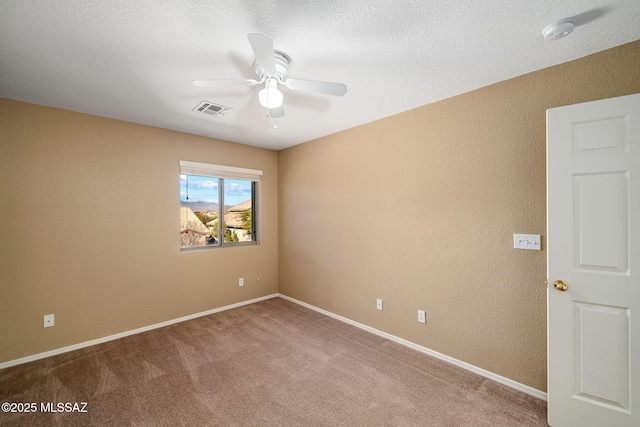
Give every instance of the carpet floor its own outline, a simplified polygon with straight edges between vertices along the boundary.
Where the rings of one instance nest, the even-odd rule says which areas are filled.
[[[0,412],[0,426],[359,426],[546,426],[546,402],[281,298],[267,300],[40,360],[0,370],[0,403],[14,404],[13,409],[32,412]]]

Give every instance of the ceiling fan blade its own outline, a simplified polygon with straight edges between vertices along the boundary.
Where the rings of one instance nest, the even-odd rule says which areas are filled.
[[[284,116],[284,110],[283,106],[280,106],[280,107],[269,109],[269,113],[268,114],[270,118],[279,118]]]
[[[193,85],[200,87],[208,87],[231,86],[250,86],[258,84],[259,82],[255,80],[251,79],[213,79],[211,80],[194,80]]]
[[[260,34],[255,33],[251,33],[247,36],[255,56],[257,64],[268,74],[274,74],[276,70],[275,61],[275,56],[273,44],[273,41],[269,38]]]
[[[347,91],[346,85],[339,83],[316,81],[308,80],[288,79],[285,83],[286,86],[291,89],[337,96],[343,96]]]

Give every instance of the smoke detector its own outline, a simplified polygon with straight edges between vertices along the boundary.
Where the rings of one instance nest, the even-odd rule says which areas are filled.
[[[542,32],[545,40],[556,40],[564,37],[568,35],[573,31],[574,27],[574,23],[573,19],[566,19],[560,20],[553,23],[544,28]]]

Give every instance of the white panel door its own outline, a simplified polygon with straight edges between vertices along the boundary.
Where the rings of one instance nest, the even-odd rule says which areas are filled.
[[[553,427],[640,426],[640,94],[550,109],[547,114],[548,312],[548,422]]]

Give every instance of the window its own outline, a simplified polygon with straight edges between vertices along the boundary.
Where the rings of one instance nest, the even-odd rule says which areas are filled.
[[[184,250],[219,246],[258,243],[257,224],[257,207],[258,190],[262,171],[248,169],[184,161],[180,161],[180,246]]]

